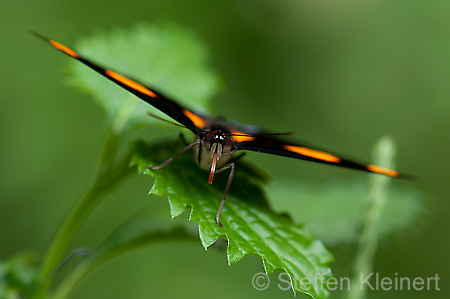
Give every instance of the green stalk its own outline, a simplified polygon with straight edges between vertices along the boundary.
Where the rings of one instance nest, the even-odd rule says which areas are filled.
[[[347,295],[347,299],[363,299],[367,297],[367,292],[368,286],[363,284],[363,280],[373,271],[373,262],[379,239],[379,225],[386,202],[387,187],[391,179],[385,176],[377,175],[373,175],[370,186],[366,218],[358,245],[358,250],[353,271],[354,276],[351,282],[351,288]],[[384,136],[377,144],[374,150],[375,162],[379,165],[393,169],[393,159],[395,155],[395,146],[390,138]]]
[[[49,298],[56,299],[62,299],[67,298],[74,292],[84,279],[101,267],[115,259],[133,250],[156,243],[171,241],[197,241],[197,238],[182,227],[176,227],[169,230],[157,230],[140,235],[133,239],[132,239],[125,243],[113,248],[105,250],[99,249],[95,251],[95,255],[86,260],[75,268],[64,280],[61,285],[57,288],[54,294]]]
[[[37,288],[32,297],[35,298],[45,298],[51,283],[51,275],[65,254],[69,245],[80,228],[92,211],[99,203],[104,196],[124,178],[127,174],[132,172],[129,166],[129,154],[125,155],[117,165],[114,165],[115,157],[119,147],[119,136],[111,131],[109,131],[103,143],[99,161],[94,179],[86,193],[79,199],[72,210],[71,210],[56,234],[42,264]]]

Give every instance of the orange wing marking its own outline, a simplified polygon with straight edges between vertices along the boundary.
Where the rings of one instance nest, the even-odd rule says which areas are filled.
[[[205,126],[205,120],[203,119],[199,116],[193,113],[188,110],[184,109],[183,112],[183,114],[191,120],[197,128],[204,128]]]
[[[385,168],[375,165],[371,164],[367,166],[367,170],[369,170],[369,171],[381,174],[384,174],[393,177],[397,177],[399,176],[399,172]]]
[[[51,40],[49,40],[49,42],[52,46],[61,51],[75,58],[79,58],[79,56],[75,51],[64,45],[58,42]]]
[[[150,90],[139,83],[136,82],[122,75],[115,72],[109,70],[105,70],[105,74],[122,83],[138,91],[151,97],[156,98],[158,94],[156,94]]]
[[[235,130],[231,130],[232,138],[235,142],[239,142],[251,141],[255,139],[255,138],[253,135],[240,132],[240,131]],[[235,134],[237,135],[234,135]]]
[[[297,146],[288,145],[284,145],[284,148],[289,151],[294,152],[299,154],[317,159],[324,161],[338,163],[342,160],[341,159],[331,154],[324,152],[311,149],[303,147]]]

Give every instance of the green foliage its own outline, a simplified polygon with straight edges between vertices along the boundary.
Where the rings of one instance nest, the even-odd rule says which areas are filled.
[[[18,254],[5,261],[0,261],[0,298],[7,298],[11,299],[18,298],[22,298],[25,293],[31,288],[37,277],[36,260],[35,255],[29,252],[23,252],[25,253]]]
[[[247,255],[257,255],[262,258],[265,270],[269,274],[276,270],[283,270],[287,272],[296,291],[304,291],[298,282],[305,277],[312,283],[317,273],[321,273],[325,277],[331,276],[331,272],[327,265],[332,259],[331,255],[320,242],[303,226],[294,224],[290,218],[282,214],[275,214],[269,207],[260,186],[261,178],[251,168],[240,163],[237,168],[230,192],[221,215],[221,221],[224,227],[220,228],[216,222],[215,217],[225,188],[227,177],[227,172],[218,174],[212,186],[207,183],[208,173],[198,168],[188,154],[182,156],[164,168],[154,171],[149,171],[146,167],[150,165],[157,165],[168,158],[180,148],[180,144],[165,142],[147,147],[140,143],[133,161],[140,171],[155,178],[155,182],[151,190],[151,194],[169,197],[172,218],[181,214],[190,207],[190,220],[199,223],[199,235],[205,250],[219,238],[225,238],[228,242],[227,256],[229,265],[237,262]],[[328,291],[321,285],[312,284],[315,288],[309,289],[308,293],[316,298],[328,298]]]
[[[288,211],[294,219],[307,223],[313,232],[324,242],[331,245],[339,243],[354,243],[358,239],[360,228],[364,222],[363,214],[365,209],[368,192],[368,180],[359,179],[354,181],[335,180],[320,184],[313,182],[295,182],[287,178],[277,180],[265,188],[276,211]],[[424,202],[423,195],[408,186],[402,186],[401,182],[397,181],[387,189],[388,200],[379,225],[380,235],[385,237],[393,233],[406,230],[416,223],[424,212]],[[366,177],[379,175],[371,174]]]

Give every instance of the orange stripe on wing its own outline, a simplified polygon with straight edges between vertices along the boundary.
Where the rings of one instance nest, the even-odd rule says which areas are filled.
[[[204,128],[206,123],[204,119],[197,115],[193,113],[188,110],[184,109],[183,112],[183,114],[191,120],[197,128]]]
[[[122,75],[117,73],[110,70],[105,70],[105,74],[122,83],[138,91],[151,97],[156,98],[158,94],[156,94],[150,90],[139,83],[136,82]]]
[[[230,137],[236,142],[240,142],[251,141],[255,139],[255,138],[253,135],[244,133],[234,129],[232,129],[231,132],[232,136]]]
[[[250,135],[233,135],[231,136],[234,141],[239,142],[251,141],[255,139],[255,137]]]
[[[79,56],[75,51],[64,45],[58,42],[51,40],[47,41],[55,48],[75,58],[79,58]]]
[[[367,166],[367,170],[369,170],[369,171],[381,174],[384,174],[393,177],[397,177],[399,176],[399,172],[385,168],[375,165],[371,164]]]
[[[317,159],[324,161],[338,163],[342,160],[341,159],[331,154],[324,152],[311,149],[304,147],[288,145],[284,145],[284,148],[289,151],[294,152],[299,154]]]

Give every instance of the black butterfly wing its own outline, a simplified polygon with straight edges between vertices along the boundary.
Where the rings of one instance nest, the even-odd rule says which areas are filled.
[[[100,67],[100,66],[82,57],[78,53],[66,46],[58,42],[46,38],[36,33],[34,34],[48,43],[53,47],[59,50],[84,64],[92,69],[138,97],[189,129],[193,132],[198,135],[205,125],[207,120],[203,117],[183,107],[174,101],[169,99],[161,93],[138,82],[114,71]]]
[[[353,169],[369,172],[383,174],[392,177],[401,177],[400,173],[394,170],[387,169],[373,164],[364,164],[343,158],[337,155],[321,150],[316,149],[309,145],[299,142],[293,142],[285,138],[281,138],[265,131],[252,126],[235,126],[231,131],[235,150],[244,150],[264,153],[292,158]]]

